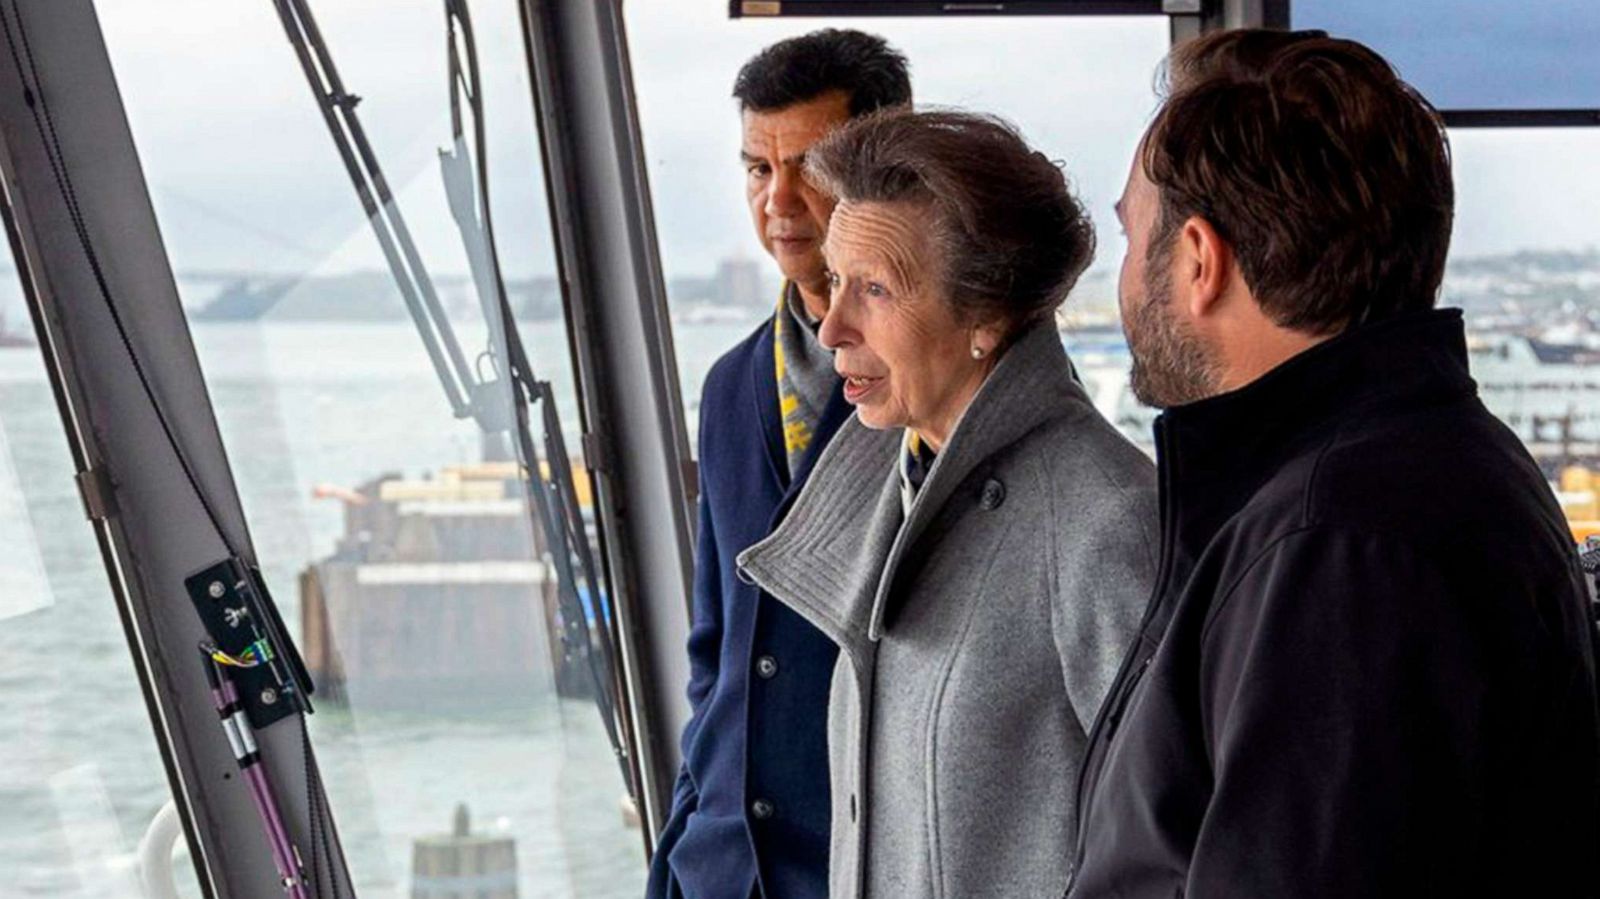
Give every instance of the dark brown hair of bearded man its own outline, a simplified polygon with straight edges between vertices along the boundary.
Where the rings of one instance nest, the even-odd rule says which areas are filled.
[[[1166,252],[1185,219],[1201,216],[1231,245],[1243,277],[1266,314],[1280,326],[1319,335],[1434,305],[1443,275],[1453,222],[1454,195],[1448,139],[1437,111],[1382,58],[1364,45],[1315,31],[1288,32],[1248,29],[1209,34],[1175,48],[1164,72],[1167,97],[1146,134],[1141,150],[1143,170],[1160,194],[1160,213],[1151,256]]]

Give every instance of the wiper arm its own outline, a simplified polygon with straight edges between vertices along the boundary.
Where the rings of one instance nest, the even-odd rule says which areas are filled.
[[[476,378],[459,345],[424,264],[392,194],[356,111],[361,98],[347,92],[305,0],[273,0],[324,118],[406,306],[457,417],[474,415],[471,399]]]
[[[584,663],[607,736],[631,792],[635,787],[621,730],[627,725],[617,712],[624,694],[613,658],[619,650],[607,600],[590,545],[551,384],[537,379],[516,328],[498,260],[489,201],[486,135],[476,45],[465,0],[445,0],[453,147],[439,154],[450,209],[460,232],[490,338],[485,354],[491,370],[482,374],[468,364],[355,110],[360,99],[347,92],[305,0],[273,0],[408,310],[457,418],[472,417],[486,433],[511,432],[528,496],[554,565],[563,626],[562,642],[569,661]],[[543,466],[533,435],[530,406],[540,402]],[[594,613],[592,627],[579,588],[582,584]],[[470,114],[473,152],[467,151],[465,123]]]
[[[490,201],[486,130],[475,36],[466,0],[445,0],[453,149],[440,155],[446,193],[464,245],[483,312],[491,333],[490,349],[505,346],[516,421],[514,436],[531,504],[538,515],[557,571],[564,629],[563,643],[570,660],[585,663],[608,737],[623,769],[624,782],[631,784],[624,743],[619,736],[618,698],[622,683],[612,663],[618,645],[588,539],[551,383],[537,379],[516,328],[498,258]],[[541,403],[544,466],[534,445],[529,407]],[[580,582],[589,597],[594,619],[593,633],[578,591]],[[474,156],[468,157],[463,113],[470,113]]]

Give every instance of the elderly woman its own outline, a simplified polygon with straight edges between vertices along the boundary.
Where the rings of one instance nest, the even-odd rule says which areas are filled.
[[[743,573],[813,622],[842,648],[832,684],[829,726],[833,816],[830,888],[834,897],[1054,897],[1067,888],[1076,814],[1075,784],[1094,717],[1138,624],[1155,576],[1156,543],[1153,466],[1098,414],[1075,377],[1053,323],[1054,313],[1093,254],[1093,229],[1057,167],[996,119],[963,113],[900,111],[849,125],[808,152],[808,176],[838,199],[823,247],[831,278],[831,306],[819,330],[857,410],[828,448],[783,526],[739,557]]]

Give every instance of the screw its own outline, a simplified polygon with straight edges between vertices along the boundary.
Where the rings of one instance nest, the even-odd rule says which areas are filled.
[[[225,585],[219,581],[212,581],[208,588],[209,595],[214,599],[219,599],[223,597],[226,591]]]
[[[277,692],[271,688],[266,688],[261,691],[260,698],[263,704],[270,705],[275,704],[278,698]]]

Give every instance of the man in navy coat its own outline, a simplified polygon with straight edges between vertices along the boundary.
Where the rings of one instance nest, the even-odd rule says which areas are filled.
[[[822,449],[850,412],[829,355],[814,333],[830,302],[821,245],[833,203],[803,180],[804,153],[814,142],[852,117],[912,101],[906,59],[880,38],[857,31],[826,29],[776,43],[747,62],[734,83],[742,120],[742,162],[750,211],[759,238],[786,278],[773,315],[714,365],[704,384],[699,429],[700,499],[688,694],[694,712],[682,736],[683,761],[669,818],[653,859],[647,895],[652,899],[822,899],[826,896],[830,813],[826,733],[827,698],[837,647],[800,617],[738,577],[734,560],[741,551],[768,535],[797,495]]]

